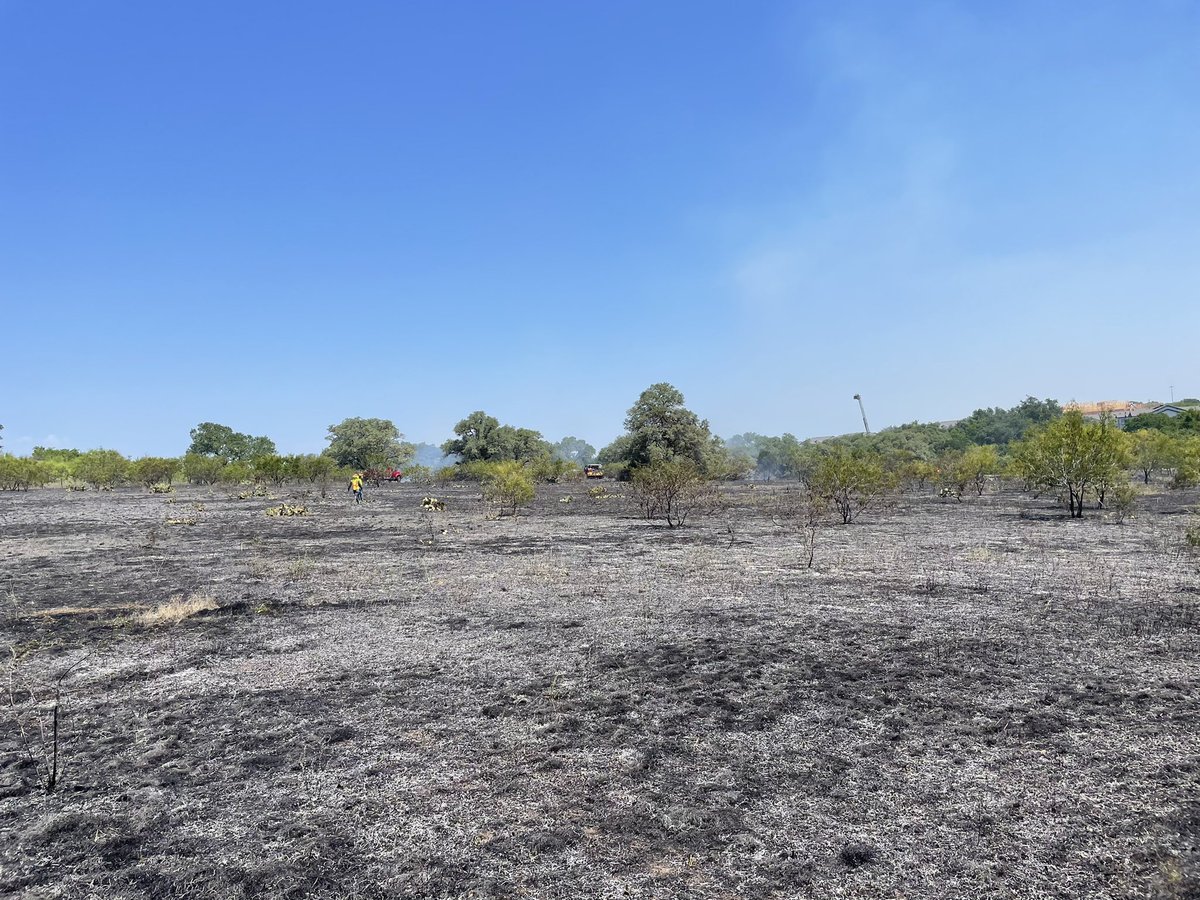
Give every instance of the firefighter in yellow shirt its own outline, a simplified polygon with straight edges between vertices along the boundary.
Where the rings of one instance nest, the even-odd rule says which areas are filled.
[[[362,503],[363,476],[359,473],[355,473],[350,480],[349,489],[353,492],[356,503]]]

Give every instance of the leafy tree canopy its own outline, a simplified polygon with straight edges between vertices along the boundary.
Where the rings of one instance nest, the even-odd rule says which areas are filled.
[[[501,425],[498,420],[482,411],[475,411],[459,422],[453,430],[457,437],[442,444],[442,451],[448,455],[456,455],[462,463],[513,461],[529,461],[550,455],[551,447],[536,430]]]
[[[713,454],[723,455],[724,449],[721,440],[713,436],[707,422],[685,407],[683,393],[668,383],[657,383],[645,389],[628,412],[625,422],[626,431],[629,436],[627,463],[633,468],[668,460],[689,460],[702,472],[710,471]]]
[[[1044,489],[1061,491],[1067,499],[1071,517],[1082,517],[1085,499],[1090,492],[1102,497],[1103,490],[1120,476],[1121,470],[1132,461],[1128,450],[1129,437],[1108,420],[1097,422],[1085,420],[1078,410],[1070,410],[1048,425],[1033,429],[1027,439],[1015,446],[1014,469],[1031,484]]]
[[[341,466],[363,470],[370,469],[381,469],[406,465],[412,457],[415,449],[413,445],[403,442],[403,436],[392,421],[379,418],[347,418],[340,423],[329,426],[327,438],[329,445],[324,452]]]
[[[69,449],[51,448],[40,446],[35,446],[31,454],[33,459],[44,461],[54,460],[66,462],[78,458],[82,453],[77,449]]]
[[[1134,432],[1147,429],[1155,429],[1169,435],[1194,434],[1200,434],[1200,409],[1185,409],[1180,415],[1172,417],[1162,413],[1150,413],[1128,418],[1125,423],[1125,431]]]
[[[231,427],[211,422],[202,422],[190,432],[191,442],[186,453],[218,457],[227,462],[238,461],[248,461],[260,456],[272,455],[276,453],[275,443],[263,435],[257,437],[233,431]]]

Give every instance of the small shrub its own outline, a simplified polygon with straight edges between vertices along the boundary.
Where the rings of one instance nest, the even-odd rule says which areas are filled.
[[[269,517],[282,517],[307,516],[309,513],[305,505],[281,503],[278,507],[269,507],[264,513]]]
[[[1127,481],[1122,481],[1110,488],[1106,496],[1106,506],[1113,512],[1116,523],[1121,525],[1135,510],[1140,494],[1138,488],[1133,484]]]
[[[1200,483],[1200,470],[1193,469],[1181,466],[1175,473],[1171,482],[1170,487],[1175,490],[1181,490],[1193,487]]]
[[[719,493],[714,485],[705,478],[695,464],[682,460],[666,460],[638,468],[633,477],[634,493],[644,518],[664,520],[670,528],[682,526],[693,512],[706,512],[714,508],[719,500]]]
[[[806,567],[811,569],[814,563],[816,543],[821,529],[830,526],[830,502],[810,490],[790,489],[779,494],[775,501],[774,521],[779,526],[796,532],[801,538]]]
[[[535,496],[534,482],[531,476],[522,464],[514,461],[491,464],[490,469],[484,478],[484,498],[498,505],[500,515],[515,515],[518,508],[529,504]]]
[[[804,480],[812,496],[820,498],[836,510],[844,524],[850,524],[866,512],[890,506],[896,485],[895,477],[884,469],[882,457],[875,453],[854,454],[842,448],[835,448],[829,453],[822,456]]]
[[[577,480],[582,476],[582,468],[574,462],[567,460],[547,457],[539,459],[533,462],[530,468],[531,477],[538,482],[555,484],[561,482]]]
[[[445,503],[440,499],[427,496],[422,499],[422,509],[430,511],[445,511]]]
[[[1200,549],[1200,522],[1189,526],[1185,529],[1184,536],[1185,541],[1190,547]]]

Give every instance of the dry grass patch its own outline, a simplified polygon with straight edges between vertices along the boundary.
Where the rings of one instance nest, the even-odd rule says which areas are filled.
[[[52,618],[81,615],[107,615],[130,607],[112,606],[89,606],[85,607],[56,607],[45,609],[37,610],[32,614]]]
[[[220,604],[208,594],[195,593],[185,598],[183,595],[176,595],[154,608],[141,613],[135,618],[138,624],[145,626],[175,625],[202,612],[220,609]]]

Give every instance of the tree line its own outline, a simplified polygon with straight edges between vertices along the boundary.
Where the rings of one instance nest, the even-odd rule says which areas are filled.
[[[746,432],[725,441],[713,434],[708,422],[686,407],[682,392],[666,382],[643,390],[625,417],[623,434],[598,451],[585,440],[570,435],[552,444],[536,430],[505,424],[483,411],[474,411],[455,424],[452,437],[437,448],[445,464],[438,472],[413,462],[418,450],[388,418],[348,418],[328,429],[326,450],[319,454],[280,455],[269,437],[244,434],[219,423],[203,422],[191,430],[187,451],[179,458],[147,457],[131,460],[112,450],[81,451],[39,447],[27,458],[0,455],[0,489],[19,490],[55,482],[106,489],[125,482],[160,488],[179,480],[200,484],[297,481],[325,486],[334,478],[358,471],[377,479],[397,467],[416,479],[477,480],[516,505],[532,494],[532,484],[580,477],[583,466],[598,460],[609,476],[630,481],[644,511],[671,523],[704,501],[706,484],[742,478],[787,479],[803,484],[812,499],[848,523],[879,499],[902,488],[933,489],[958,500],[971,493],[982,495],[990,479],[1008,476],[1034,491],[1060,495],[1072,516],[1081,515],[1087,501],[1102,505],[1113,490],[1126,490],[1121,474],[1135,468],[1146,484],[1158,473],[1172,473],[1175,487],[1200,482],[1200,410],[1187,410],[1179,417],[1152,416],[1130,419],[1123,431],[1110,419],[1091,421],[1051,400],[1030,397],[1010,409],[980,409],[951,426],[916,422],[875,433],[802,441],[790,433],[775,437]],[[422,445],[422,459],[435,448]]]

